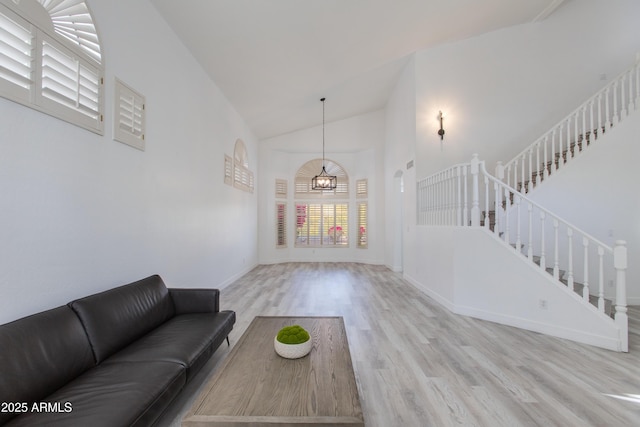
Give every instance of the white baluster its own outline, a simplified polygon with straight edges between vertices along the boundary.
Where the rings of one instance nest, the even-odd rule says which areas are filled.
[[[629,81],[628,85],[629,93],[628,114],[632,114],[630,113],[635,110],[634,102],[633,89],[633,69],[629,71]]]
[[[533,206],[531,202],[529,202],[528,205],[528,247],[527,256],[530,261],[534,260],[533,259]]]
[[[495,201],[494,204],[494,216],[495,220],[494,229],[494,233],[499,235],[499,233],[502,229],[502,212],[500,191],[500,187],[498,183],[494,182]]]
[[[473,227],[477,227],[480,225],[479,196],[479,183],[478,179],[479,169],[479,163],[478,155],[474,154],[471,162],[470,171],[472,175],[472,197],[471,220],[471,224]]]
[[[618,81],[615,81],[613,85],[613,121],[612,125],[615,125],[619,123],[618,106]]]
[[[545,234],[546,236],[545,227],[545,217],[546,215],[544,211],[540,211],[540,219],[541,227],[540,225],[541,235],[541,239],[540,237],[541,243],[540,263],[540,267],[544,272],[546,269],[546,263]]]
[[[551,169],[547,166],[548,162],[548,142],[549,136],[548,133],[545,137],[544,142],[544,152],[543,157],[544,155],[543,164],[543,170],[544,176],[543,174],[544,179],[547,179],[549,175],[549,169]]]
[[[526,194],[525,185],[525,162],[526,154],[523,154],[521,158],[521,185],[520,192],[524,194],[525,192]]]
[[[553,277],[559,281],[559,229],[558,231],[559,224],[558,220],[554,219],[553,223],[554,231],[554,258]]]
[[[636,92],[635,103],[636,109],[640,109],[640,55],[638,55],[636,64],[635,68],[636,82]]]
[[[600,137],[600,135],[603,131],[602,122],[602,94],[601,92],[598,96],[598,111],[597,130],[596,139]]]
[[[579,147],[577,143],[574,149],[574,155],[583,150],[586,148],[586,144],[588,135],[587,136],[586,115],[586,105],[582,110],[582,136],[581,147]]]
[[[615,320],[616,324],[620,330],[621,344],[620,351],[628,351],[628,320],[627,311],[626,288],[626,284],[627,254],[626,241],[619,240],[615,242],[614,251],[614,267],[616,271],[616,285]]]
[[[549,167],[550,171],[548,172],[551,173],[551,170],[555,171],[556,169],[556,161],[555,163],[556,155],[556,145],[555,141],[556,137],[556,129],[554,128],[552,133],[551,148],[551,164]]]
[[[464,227],[469,225],[468,210],[469,209],[468,204],[468,167],[464,165],[463,172],[464,201],[463,218],[463,223]]]
[[[626,74],[620,77],[620,83],[621,88],[620,92],[621,98],[621,103],[620,120],[624,119],[627,115],[626,104],[626,92],[625,88],[626,80]]]
[[[574,289],[573,262],[573,229],[569,227],[567,230],[568,244],[568,285],[569,289],[573,291]]]
[[[537,186],[540,182],[542,178],[542,170],[539,168],[541,167],[540,160],[540,148],[542,141],[541,139],[536,145],[536,169],[535,174],[536,172],[536,184]]]
[[[564,123],[563,123],[559,125],[558,140],[558,156],[557,169],[560,169],[563,165],[563,158],[562,154],[563,150],[563,137]]]
[[[605,312],[604,289],[604,259],[603,257],[604,253],[604,249],[601,245],[598,248],[599,265],[598,270],[599,282],[598,297],[599,295],[598,302],[598,308],[600,312]]]
[[[510,243],[510,212],[511,200],[510,191],[506,188],[504,189],[505,199],[505,230],[504,239],[506,243]]]
[[[516,251],[521,252],[522,241],[521,240],[521,208],[520,210],[521,204],[521,197],[520,195],[516,195],[515,197],[517,221],[516,224]]]
[[[610,87],[607,87],[605,91],[605,129],[607,129],[611,127],[613,121],[611,117],[610,110]]]
[[[589,240],[585,237],[583,237],[584,257],[584,273],[583,286],[584,284],[583,291],[583,299],[589,303],[589,274],[588,263],[589,251],[588,253]]]
[[[590,110],[589,125],[590,136],[589,141],[590,142],[594,141],[596,136],[594,118],[594,101],[592,100],[589,105]],[[584,150],[586,147],[586,142],[585,140],[583,147]]]
[[[489,188],[489,180],[487,176],[485,174],[484,178],[485,190],[485,213],[484,228],[489,229],[490,227],[490,209]]]
[[[528,168],[527,181],[528,179],[529,183],[527,186],[527,192],[531,191],[533,187],[532,181],[533,179],[533,170],[532,166],[533,156],[533,150],[534,149],[530,148],[527,154],[528,160]]]
[[[461,184],[462,186],[461,179],[461,170],[462,166],[458,166],[456,169],[456,175],[457,183],[456,181],[457,193],[456,216],[456,226],[463,226],[462,219],[462,199]]]

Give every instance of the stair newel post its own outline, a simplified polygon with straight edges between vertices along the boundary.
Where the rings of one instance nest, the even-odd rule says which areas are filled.
[[[568,246],[568,286],[570,290],[574,291],[574,286],[573,263],[573,229],[570,227],[567,228]]]
[[[618,240],[615,244],[613,252],[614,260],[614,267],[616,271],[616,297],[615,308],[616,310],[614,319],[617,325],[620,329],[621,351],[628,351],[628,320],[627,311],[626,288],[626,270],[628,265],[627,258],[627,252],[626,241]]]
[[[515,159],[513,163],[513,181],[511,185],[511,186],[517,189],[518,175],[518,159]]]
[[[517,214],[516,223],[516,251],[521,252],[522,241],[521,240],[521,197],[520,195],[516,195],[515,201],[516,205],[516,216]]]
[[[530,261],[533,259],[533,205],[530,201],[528,204],[528,249],[527,256]]]
[[[599,311],[604,313],[605,309],[604,294],[604,248],[600,245],[597,250],[599,259],[598,276],[599,276],[598,280],[599,284],[598,295],[598,307]]]
[[[588,249],[589,245],[589,241],[587,237],[583,237],[584,257],[584,271],[583,276],[584,274],[583,285],[584,285],[583,290],[583,299],[589,303],[589,275],[588,260],[589,254]]]
[[[480,162],[478,158],[478,154],[474,154],[471,161],[470,171],[472,175],[472,197],[471,220],[471,226],[476,227],[480,226],[479,192],[479,181],[478,177],[479,171],[479,166]]]
[[[559,228],[559,223],[557,219],[553,219],[554,235],[554,260],[553,275],[554,279],[559,280],[559,231],[558,226]]]
[[[546,270],[546,265],[545,234],[546,236],[545,229],[545,217],[546,215],[544,211],[540,211],[540,223],[541,237],[540,241],[541,241],[540,264],[541,269],[544,271]]]

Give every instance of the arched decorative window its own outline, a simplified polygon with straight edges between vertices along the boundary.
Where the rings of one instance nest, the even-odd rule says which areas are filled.
[[[249,160],[248,152],[244,143],[241,139],[237,139],[234,147],[233,166],[233,183],[235,187],[252,193],[254,189],[254,179],[253,172],[249,170]]]
[[[296,197],[307,197],[314,198],[321,197],[325,198],[329,197],[334,198],[349,198],[349,181],[348,176],[344,169],[337,163],[327,159],[324,160],[324,165],[328,174],[337,177],[337,187],[333,190],[313,190],[311,186],[311,179],[315,176],[322,170],[323,164],[322,159],[314,159],[306,163],[297,171],[295,179],[295,191]]]
[[[295,178],[296,234],[295,247],[347,247],[349,243],[349,205],[348,201],[349,195],[349,180],[346,171],[338,164],[330,160],[325,159],[324,164],[328,174],[337,176],[337,186],[335,190],[311,190],[311,180],[322,168],[322,159],[315,159],[304,164],[297,172]]]
[[[100,42],[93,19],[86,3],[82,0],[4,0],[0,5],[0,95],[4,97],[100,134],[104,132],[103,98],[104,76]]]

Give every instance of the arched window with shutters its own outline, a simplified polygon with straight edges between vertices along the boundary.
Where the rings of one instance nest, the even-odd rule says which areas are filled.
[[[296,236],[295,247],[348,247],[349,243],[349,179],[345,170],[335,162],[325,159],[324,164],[328,174],[337,176],[337,186],[335,190],[311,190],[311,180],[322,168],[323,164],[322,159],[315,159],[306,163],[299,168],[295,177]]]
[[[5,0],[0,5],[0,96],[22,104],[100,134],[104,132],[103,96],[104,76],[100,42],[89,8],[83,0],[31,0],[11,1]]]

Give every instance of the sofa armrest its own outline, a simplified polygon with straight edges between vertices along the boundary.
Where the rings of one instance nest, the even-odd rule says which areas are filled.
[[[169,288],[169,294],[173,301],[176,313],[176,315],[190,313],[214,313],[219,311],[219,289],[197,289],[175,288]]]

